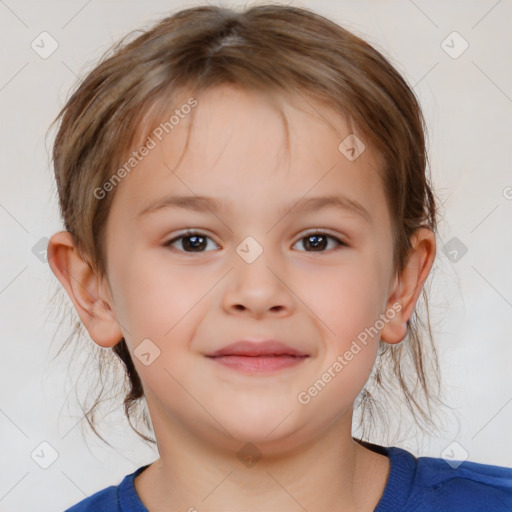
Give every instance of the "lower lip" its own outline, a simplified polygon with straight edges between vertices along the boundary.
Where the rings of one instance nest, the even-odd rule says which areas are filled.
[[[281,356],[225,356],[209,357],[213,360],[218,363],[236,370],[247,373],[263,373],[276,371],[296,366],[302,363],[308,356],[291,356],[283,355]]]

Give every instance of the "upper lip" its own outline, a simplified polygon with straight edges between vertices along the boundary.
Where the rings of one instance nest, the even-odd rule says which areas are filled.
[[[218,350],[206,354],[207,357],[234,356],[277,356],[281,355],[302,356],[308,356],[308,354],[293,348],[280,341],[270,340],[255,341],[241,340],[228,345]]]

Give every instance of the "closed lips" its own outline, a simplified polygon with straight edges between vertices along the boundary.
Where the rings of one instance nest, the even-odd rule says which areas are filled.
[[[308,354],[278,341],[269,340],[260,342],[241,341],[233,343],[211,353],[206,354],[207,357],[243,356],[250,357],[276,357],[283,356],[304,357],[308,357]]]

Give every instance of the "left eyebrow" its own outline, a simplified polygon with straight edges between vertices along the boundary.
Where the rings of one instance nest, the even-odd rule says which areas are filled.
[[[174,196],[170,195],[159,199],[149,204],[137,214],[137,218],[166,208],[178,208],[201,212],[211,211],[216,213],[228,211],[232,206],[232,202],[225,199],[194,195],[195,196]],[[372,224],[372,219],[370,214],[360,203],[345,196],[332,196],[326,196],[312,197],[305,199],[300,198],[293,200],[281,207],[278,213],[280,217],[286,215],[295,209],[298,211],[309,212],[326,208],[334,208],[350,212],[356,214],[370,224]]]
[[[301,211],[309,212],[326,208],[333,208],[357,214],[361,218],[371,225],[372,223],[372,218],[369,212],[358,202],[345,196],[327,196],[311,197],[303,200],[301,199],[297,199],[282,207],[279,212],[280,216],[282,216],[294,209]]]

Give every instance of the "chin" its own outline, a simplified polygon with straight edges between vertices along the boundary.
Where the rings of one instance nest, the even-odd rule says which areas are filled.
[[[294,424],[293,414],[289,414],[293,411],[293,407],[279,407],[255,407],[251,409],[244,409],[235,414],[225,417],[220,422],[234,438],[241,442],[264,443],[286,439],[295,429]]]

